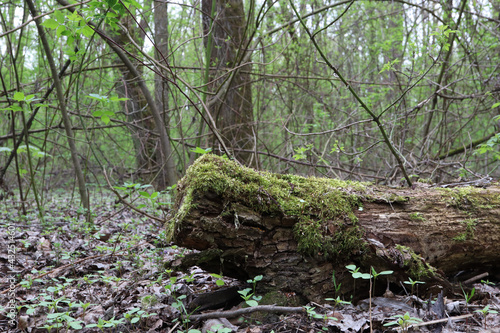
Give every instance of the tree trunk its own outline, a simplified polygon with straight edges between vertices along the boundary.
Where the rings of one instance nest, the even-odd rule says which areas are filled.
[[[161,167],[162,162],[160,145],[158,137],[153,135],[156,129],[156,125],[150,109],[142,91],[139,85],[140,78],[135,76],[126,66],[120,69],[122,75],[120,84],[117,84],[116,90],[120,97],[129,98],[122,103],[123,107],[129,122],[136,126],[130,126],[131,135],[134,144],[136,160],[137,171],[142,181],[146,183],[152,183],[155,178],[157,188],[161,189],[165,188],[165,183],[161,171],[157,178],[156,173],[163,169]],[[120,19],[120,23],[129,31],[119,30],[115,33],[112,33],[114,42],[119,45],[127,49],[131,49],[128,33],[132,35],[141,48],[144,44],[144,37],[130,16],[124,16]],[[137,67],[138,72],[143,75],[142,67]],[[116,59],[115,63],[121,63],[121,59]]]
[[[210,67],[215,67],[215,71],[210,72],[210,83],[207,88],[211,92],[216,94],[228,78],[227,71],[239,67],[241,61],[244,56],[247,43],[247,39],[245,35],[246,23],[243,0],[202,0],[204,40],[207,48],[210,30],[212,26],[212,37],[213,43],[210,56]],[[251,71],[250,64],[242,67],[230,80],[232,80],[227,90],[216,103],[212,104],[210,110],[223,137],[229,142],[229,146],[245,149],[253,149],[255,140],[253,126],[253,107],[249,72]],[[256,160],[250,152],[234,152],[235,157],[246,165],[256,166]],[[216,20],[210,25],[211,18],[206,14],[212,13],[212,1],[215,1],[215,14]]]
[[[167,3],[159,2],[160,3],[152,2],[155,4],[154,9],[155,48],[155,59],[162,64],[167,65],[166,63],[168,55],[168,18]],[[168,106],[168,93],[166,81],[162,78],[168,75],[163,71],[163,77],[155,73],[155,103],[162,116],[163,121],[168,133],[169,129],[168,125],[170,117],[167,112]],[[159,172],[156,182],[160,188],[166,188],[169,182],[167,170],[164,166],[160,165]],[[157,160],[160,160],[161,156],[160,151],[157,151]]]
[[[422,185],[412,189],[395,189],[362,183],[320,178],[273,174],[240,167],[236,163],[211,155],[205,155],[192,165],[178,187],[179,191],[174,214],[166,226],[177,245],[204,251],[189,262],[218,273],[244,279],[262,274],[264,278],[260,286],[262,292],[277,289],[294,292],[316,302],[333,295],[332,274],[335,274],[337,284],[342,283],[341,294],[367,298],[368,282],[360,280],[355,284],[345,266],[351,264],[361,267],[360,272],[369,273],[371,266],[378,272],[388,270],[395,272],[387,277],[394,292],[408,278],[426,282],[425,289],[435,295],[440,289],[451,290],[446,277],[464,270],[476,270],[499,273],[500,251],[500,186],[486,187],[429,188]],[[377,279],[375,295],[382,295],[388,284]]]

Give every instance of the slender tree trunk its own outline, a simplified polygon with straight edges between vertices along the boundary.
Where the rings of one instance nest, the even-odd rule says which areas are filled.
[[[133,77],[137,80],[137,84],[143,95],[151,111],[152,116],[155,123],[156,129],[159,133],[162,165],[164,164],[168,175],[168,184],[172,185],[176,183],[178,178],[173,157],[173,153],[168,134],[164,125],[163,120],[149,89],[137,68],[122,50],[111,41],[109,40],[104,32],[97,28],[96,24],[92,22],[87,23],[101,36],[103,36],[108,45],[118,56],[130,72]],[[70,5],[66,0],[57,0],[57,2],[63,6]],[[76,10],[73,7],[67,9],[72,12]]]
[[[131,126],[130,129],[132,138],[134,145],[136,158],[137,170],[143,182],[149,183],[153,181],[155,170],[159,170],[156,154],[160,154],[161,150],[158,143],[158,137],[152,135],[156,127],[151,112],[143,93],[138,83],[138,78],[134,76],[130,70],[126,67],[121,69],[121,83],[116,86],[116,90],[121,97],[129,98],[122,103],[129,122],[139,127]],[[144,43],[144,36],[137,31],[137,27],[134,26],[132,18],[128,16],[121,17],[120,23],[127,28],[129,34],[134,37],[138,45],[142,47]],[[127,46],[130,42],[126,31],[120,30],[112,37],[117,44],[129,49]],[[142,75],[142,68],[138,66],[137,71]],[[157,184],[160,188],[164,186],[164,182]],[[115,63],[121,63],[120,59],[116,59]]]
[[[168,55],[168,18],[167,3],[161,2],[155,3],[154,12],[154,16],[155,36],[154,40],[155,44],[155,59],[164,64]],[[168,106],[168,88],[165,80],[159,75],[155,73],[155,102],[162,116],[163,120],[168,132],[170,117],[167,112]],[[165,168],[161,165],[156,182],[158,184],[162,187],[165,187],[168,183],[168,176]],[[163,75],[167,75],[164,71]]]
[[[212,11],[212,1],[216,1],[215,5],[216,19],[212,24],[212,35],[213,45],[210,60],[210,65],[215,68],[210,77],[211,84],[207,87],[210,92],[216,93],[224,83],[228,76],[223,74],[229,70],[238,66],[245,53],[241,51],[247,44],[247,39],[245,35],[246,23],[243,0],[202,0],[204,37],[206,35],[204,42],[207,47],[211,19],[209,15]],[[251,71],[250,65],[246,65],[233,77],[227,90],[216,103],[212,104],[210,110],[222,135],[226,139],[230,146],[245,149],[252,149],[255,141],[253,126],[253,106],[249,72]],[[256,159],[251,153],[243,152],[235,152],[235,157],[247,165],[255,165]]]
[[[56,89],[57,97],[61,111],[64,126],[73,163],[74,167],[75,175],[77,179],[82,206],[87,210],[86,218],[90,221],[90,206],[83,173],[81,169],[80,162],[78,155],[71,123],[66,107],[64,94],[52,54],[51,55],[52,50],[47,40],[45,31],[40,24],[40,18],[34,20],[35,21],[40,39],[42,43],[50,68],[53,81]],[[30,10],[32,17],[36,17],[37,13],[33,3],[31,0],[26,0]]]

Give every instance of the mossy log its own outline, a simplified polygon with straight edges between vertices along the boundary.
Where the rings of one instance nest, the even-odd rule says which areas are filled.
[[[418,186],[414,189],[396,189],[364,183],[312,177],[308,178],[287,174],[283,175],[256,171],[214,155],[204,155],[193,164],[179,184],[176,203],[167,227],[174,242],[181,246],[202,251],[190,262],[217,273],[244,279],[259,275],[265,276],[259,286],[263,291],[278,290],[299,294],[309,300],[319,301],[334,294],[333,273],[337,284],[342,283],[340,294],[364,297],[362,290],[368,288],[368,281],[355,283],[345,266],[353,263],[366,273],[373,267],[377,272],[390,270],[395,272],[376,282],[376,294],[382,294],[391,281],[391,289],[400,288],[400,281],[411,279],[428,282],[424,287],[435,295],[441,289],[450,290],[447,278],[462,271],[499,274],[500,258],[500,187],[496,183],[486,188],[460,187],[449,189]]]

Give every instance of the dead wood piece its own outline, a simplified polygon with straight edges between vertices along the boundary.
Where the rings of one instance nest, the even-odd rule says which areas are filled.
[[[451,287],[445,276],[459,271],[477,268],[492,273],[500,271],[500,189],[498,185],[482,188],[468,187],[448,189],[435,188],[395,189],[364,183],[258,172],[213,155],[205,155],[193,164],[179,183],[177,201],[167,226],[172,239],[179,245],[203,251],[218,251],[218,257],[199,266],[209,271],[239,278],[263,275],[263,280],[256,286],[263,292],[274,290],[291,291],[305,297],[310,301],[321,301],[326,297],[332,297],[334,288],[332,277],[334,271],[337,284],[343,283],[339,294],[347,297],[364,298],[369,288],[369,281],[358,279],[354,291],[354,280],[345,266],[353,263],[363,272],[393,270],[393,274],[385,276],[394,288],[400,288],[399,282],[409,279],[426,282],[419,289],[435,295]],[[388,283],[380,282],[380,276],[375,283],[375,295],[383,295]]]
[[[189,319],[194,321],[215,318],[232,318],[251,313],[259,311],[265,312],[280,313],[304,313],[307,311],[302,307],[287,307],[271,305],[258,305],[258,306],[236,309],[238,310],[224,311],[212,312],[190,316]]]

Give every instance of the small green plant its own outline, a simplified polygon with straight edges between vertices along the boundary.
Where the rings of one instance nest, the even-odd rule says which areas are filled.
[[[417,323],[422,322],[422,319],[413,317],[412,318],[408,312],[407,312],[403,315],[396,315],[395,318],[396,320],[392,321],[388,323],[384,324],[384,326],[392,326],[397,325],[401,328],[402,332],[408,332],[408,328],[413,324]]]
[[[345,305],[350,304],[352,303],[349,301],[344,301],[340,299],[340,296],[337,296],[335,299],[331,298],[325,298],[325,300],[330,301],[331,301],[335,304],[333,306],[334,310],[337,306],[341,305]]]
[[[156,313],[148,313],[144,310],[142,310],[139,308],[132,308],[132,309],[125,313],[124,316],[125,320],[129,321],[131,324],[135,324],[139,322],[142,318],[147,318],[151,316],[156,315]]]
[[[297,154],[293,155],[293,158],[298,161],[299,160],[303,160],[307,158],[307,151],[308,151],[314,146],[311,144],[309,144],[305,147],[294,148],[294,149],[296,153]]]
[[[61,313],[51,313],[47,314],[47,319],[52,326],[58,329],[61,327],[66,327],[67,329],[71,328],[72,329],[83,329],[82,325],[83,321],[77,320],[74,318],[70,316],[70,312],[65,312]]]
[[[77,302],[79,303],[75,303],[69,306],[72,307],[81,307],[83,311],[83,313],[81,317],[84,318],[85,316],[85,314],[88,308],[93,305],[97,305],[87,302],[88,303],[84,303],[81,301]]]
[[[481,283],[488,285],[493,285],[494,287],[495,283],[491,282],[488,280],[481,280]]]
[[[373,267],[371,267],[371,275],[373,278],[373,291],[375,294],[375,282],[377,277],[381,275],[389,275],[393,273],[393,271],[392,270],[386,271],[384,271],[377,273]]]
[[[224,285],[225,283],[222,276],[217,274],[209,274],[212,276],[217,279],[216,280],[216,282],[215,280],[216,285],[220,287]]]
[[[259,276],[256,276],[252,279],[247,280],[247,283],[252,283],[252,288],[246,288],[242,290],[238,291],[238,292],[249,307],[257,306],[259,301],[262,299],[262,296],[255,296],[255,291],[256,283],[261,280],[262,280],[263,276],[261,275],[257,275]]]
[[[360,278],[365,279],[370,279],[370,274],[364,273],[359,272],[360,268],[353,264],[345,266],[348,271],[350,272],[354,280],[353,290],[355,293],[356,287],[356,280]],[[353,296],[354,295],[351,295],[351,299]]]
[[[172,305],[172,306],[180,311],[182,315],[182,323],[184,326],[186,332],[191,333],[202,333],[198,330],[189,329],[190,319],[192,312],[190,313],[186,308],[183,302],[183,300],[188,296],[184,295],[182,295],[178,297],[174,296],[175,301]],[[177,321],[177,318],[172,321],[174,322]],[[172,282],[172,277],[171,280]]]
[[[337,296],[338,292],[339,292],[341,287],[341,283],[337,284],[336,278],[335,276],[335,272],[336,274],[335,270],[333,270],[332,275],[332,280],[334,287],[334,295]]]
[[[101,318],[98,319],[98,323],[86,325],[86,328],[98,327],[101,332],[104,332],[104,328],[110,328],[118,326],[120,324],[124,324],[126,319],[122,318],[118,320],[117,321],[114,317],[109,320],[104,320]]]
[[[210,327],[211,328],[207,330],[207,333],[228,333],[232,332],[232,329],[225,327],[221,324],[217,324]]]
[[[497,314],[498,312],[489,308],[489,305],[488,305],[482,309],[477,310],[474,312],[481,313],[483,315],[484,321],[484,327],[485,329],[487,325],[486,322],[486,316],[489,314]]]
[[[411,276],[410,278],[409,276],[408,281],[405,281],[402,283],[406,284],[411,285],[411,293],[412,295],[414,291],[414,287],[416,284],[418,289],[418,284],[425,284],[425,282],[420,281],[416,281],[412,280]]]
[[[330,320],[339,320],[335,317],[330,317],[325,313],[326,314],[321,314],[316,312],[315,307],[308,306],[304,306],[304,308],[306,311],[307,316],[313,319],[319,319],[324,321],[324,323],[327,323],[329,319]],[[328,332],[328,327],[322,327],[322,330],[326,332]]]
[[[468,306],[473,297],[475,293],[475,288],[472,288],[470,292],[470,293],[465,292],[461,284],[460,286],[466,302],[466,310],[468,313]]]

